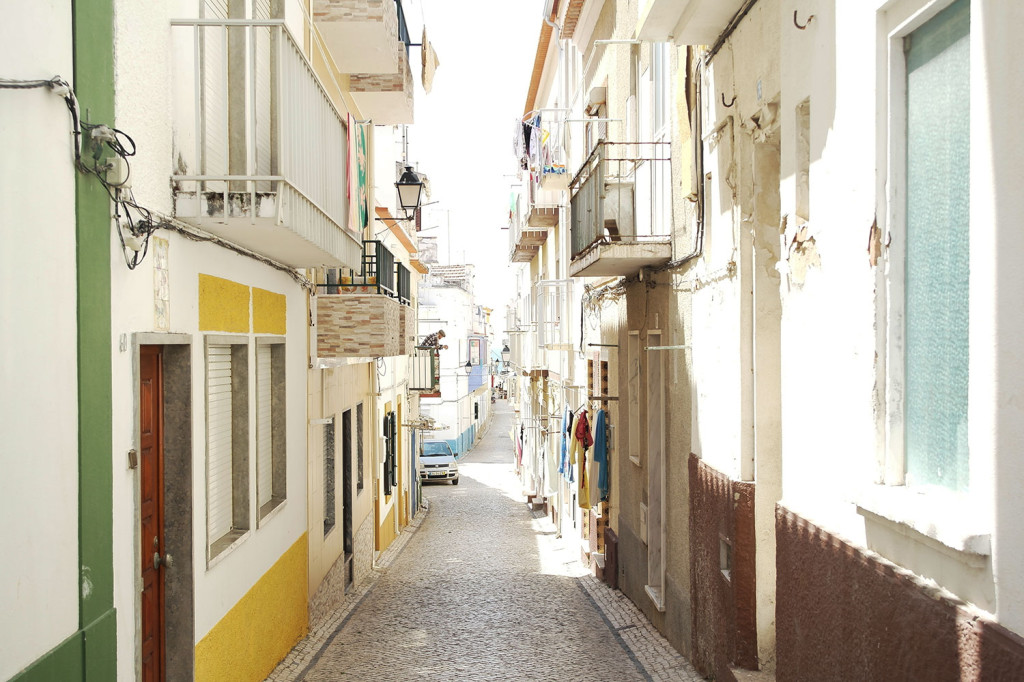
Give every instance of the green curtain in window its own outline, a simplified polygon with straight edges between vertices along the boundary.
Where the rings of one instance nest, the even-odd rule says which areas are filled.
[[[968,0],[959,0],[906,38],[907,100],[906,350],[905,441],[908,482],[912,484],[934,484],[957,490],[968,489],[968,443],[967,434],[969,319],[969,183],[970,121],[969,42],[970,17]]]

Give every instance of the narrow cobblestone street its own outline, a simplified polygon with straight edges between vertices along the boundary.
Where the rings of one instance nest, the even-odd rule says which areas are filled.
[[[508,435],[512,411],[500,400],[485,435],[460,464],[461,483],[423,486],[429,510],[421,510],[418,520],[379,559],[373,577],[355,588],[337,613],[299,644],[268,679],[278,681],[418,679],[435,680],[700,680],[685,660],[676,653],[624,596],[599,582],[579,564],[577,555],[555,536],[555,529],[545,515],[528,510],[514,470]]]

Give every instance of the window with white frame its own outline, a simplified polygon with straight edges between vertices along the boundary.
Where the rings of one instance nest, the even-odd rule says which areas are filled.
[[[248,406],[248,340],[235,337],[208,337],[206,341],[206,380],[207,464],[206,479],[208,560],[212,560],[245,534],[249,527],[249,429]]]
[[[893,236],[889,322],[890,348],[890,455],[903,465],[893,474],[891,461],[889,482],[897,482],[901,472],[909,485],[934,485],[956,491],[968,490],[969,211],[970,147],[970,0],[957,0],[908,32],[893,37],[890,66],[896,96],[889,106],[895,140],[904,137],[890,152],[896,190],[890,194]]]
[[[628,412],[629,446],[628,457],[636,465],[640,464],[641,435],[640,430],[640,371],[641,367],[639,331],[630,331],[628,337],[628,366],[627,370]]]
[[[669,43],[653,43],[652,48],[653,113],[653,127],[654,139],[663,139],[667,133],[667,127],[671,118],[670,99],[671,92]]]
[[[285,343],[283,338],[260,337],[256,341],[256,467],[258,516],[260,521],[284,501],[286,496],[286,447],[285,428],[286,418],[285,363]]]
[[[666,528],[665,524],[666,508],[665,461],[664,352],[660,350],[647,350],[647,423],[648,441],[647,445],[648,501],[647,523],[648,563],[648,577],[645,589],[659,611],[665,611],[665,560]],[[654,347],[661,346],[661,332],[652,330],[647,333],[647,346]]]
[[[538,346],[550,349],[556,349],[562,341],[562,310],[568,284],[568,280],[547,280],[538,282],[536,289],[536,313],[538,341]]]

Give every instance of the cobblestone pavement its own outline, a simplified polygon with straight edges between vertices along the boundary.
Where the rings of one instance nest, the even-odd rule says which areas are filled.
[[[347,680],[653,680],[658,681],[702,679],[621,593],[610,589],[583,569],[564,542],[555,538],[555,528],[544,514],[529,512],[513,469],[510,443],[511,411],[500,400],[486,434],[460,465],[460,485],[424,485],[426,509],[378,559],[373,575],[350,593],[341,608],[297,646],[268,679],[277,682]]]

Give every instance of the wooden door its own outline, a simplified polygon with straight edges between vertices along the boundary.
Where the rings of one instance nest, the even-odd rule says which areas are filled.
[[[141,616],[142,682],[162,682],[165,678],[164,572],[165,568],[163,481],[163,366],[162,348],[158,346],[142,346],[140,354],[140,466],[141,470],[140,499],[140,561],[142,581]]]

